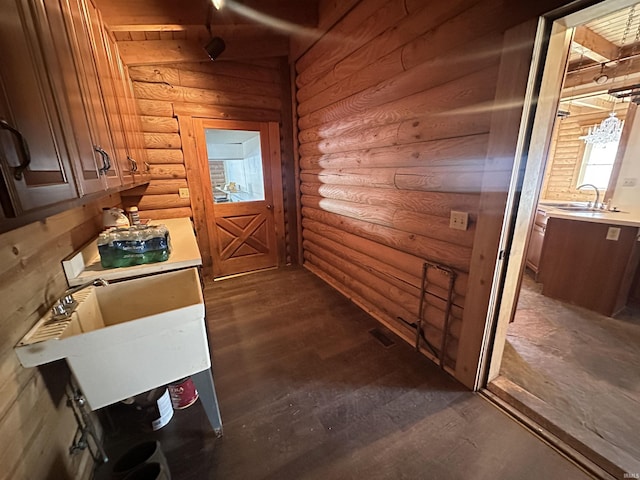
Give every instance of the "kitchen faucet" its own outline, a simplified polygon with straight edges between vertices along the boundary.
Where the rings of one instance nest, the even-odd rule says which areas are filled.
[[[74,299],[73,294],[90,286],[106,286],[110,283],[106,280],[101,278],[94,279],[78,286],[72,287],[66,290],[54,305],[51,310],[53,316],[52,321],[68,319],[76,308],[78,304],[76,300]]]
[[[598,208],[599,200],[599,193],[598,189],[595,185],[591,184],[583,184],[577,187],[576,186],[576,190],[580,190],[584,187],[590,187],[594,189],[596,194],[595,203],[593,204],[593,208],[596,209]]]

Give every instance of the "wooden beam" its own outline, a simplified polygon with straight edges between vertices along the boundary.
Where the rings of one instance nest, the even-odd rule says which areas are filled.
[[[146,40],[140,41],[121,42],[118,44],[123,61],[127,66],[138,65],[158,65],[176,63],[210,61],[201,43],[187,40]],[[288,44],[287,39],[281,36],[267,36],[258,36],[254,38],[232,39],[225,39],[226,47],[223,53],[219,56],[220,60],[225,60],[288,56]]]
[[[203,0],[184,2],[177,2],[173,0],[96,0],[97,6],[101,12],[105,23],[112,29],[117,26],[130,25],[205,25],[211,5],[210,0]],[[243,0],[242,5],[254,11],[267,16],[265,21],[272,17],[299,25],[310,26],[317,26],[318,18],[317,0]],[[257,24],[253,21],[228,7],[213,13],[211,21],[212,25]]]
[[[591,96],[606,92],[611,89],[632,85],[640,82],[640,58],[633,58],[619,62],[615,65],[603,69],[598,65],[588,68],[568,72],[564,82],[562,99],[577,98],[584,96]],[[602,84],[597,84],[594,79],[602,73],[609,77],[608,81]]]
[[[575,29],[573,41],[581,46],[585,56],[590,58],[600,63],[606,63],[618,57],[620,51],[618,47],[613,43],[584,26],[580,26]]]

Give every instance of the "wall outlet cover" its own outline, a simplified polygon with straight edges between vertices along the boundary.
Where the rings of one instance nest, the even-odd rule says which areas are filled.
[[[468,227],[468,220],[469,216],[468,212],[454,211],[453,209],[450,214],[450,228],[459,230],[466,231]]]
[[[179,197],[182,198],[189,198],[190,196],[189,188],[179,188]]]
[[[637,179],[635,178],[624,178],[623,183],[623,187],[632,187],[636,186],[637,182]]]
[[[617,227],[609,227],[607,232],[606,239],[607,240],[618,241],[620,235],[621,229]]]

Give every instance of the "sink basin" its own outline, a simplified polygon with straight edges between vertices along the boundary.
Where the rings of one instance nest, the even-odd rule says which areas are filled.
[[[568,211],[579,212],[595,212],[593,213],[601,212],[601,210],[598,210],[591,207],[579,206],[573,206],[570,205],[566,206],[555,206],[555,208],[562,210]]]
[[[103,287],[91,287],[74,294],[79,306],[66,321],[51,322],[51,315],[44,316],[25,336],[14,349],[23,366],[32,367],[65,358],[92,410],[105,406],[206,369],[211,365],[204,319],[204,305],[198,272],[193,268],[114,283]]]

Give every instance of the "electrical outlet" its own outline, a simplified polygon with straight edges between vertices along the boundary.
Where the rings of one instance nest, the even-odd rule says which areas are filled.
[[[450,228],[460,230],[466,231],[468,227],[468,219],[469,215],[468,212],[453,211],[453,209],[450,214],[450,225],[449,223]]]
[[[606,239],[607,240],[618,241],[620,235],[621,229],[617,227],[609,227],[607,232]]]
[[[624,178],[623,183],[623,187],[632,187],[636,186],[637,182],[637,179],[635,178]]]
[[[182,198],[189,198],[190,196],[189,188],[179,188],[179,197]]]

